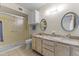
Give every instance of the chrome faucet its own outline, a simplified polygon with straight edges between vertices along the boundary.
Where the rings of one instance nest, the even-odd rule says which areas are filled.
[[[66,37],[70,38],[71,36],[71,34],[67,34]]]
[[[54,31],[52,34],[54,37],[56,35]]]

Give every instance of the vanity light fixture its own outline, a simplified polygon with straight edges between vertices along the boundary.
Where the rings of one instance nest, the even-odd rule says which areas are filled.
[[[52,7],[47,10],[46,10],[45,14],[48,15],[52,15],[62,11],[66,8],[66,5],[64,4],[60,4],[62,5],[54,6]]]
[[[57,10],[57,9],[58,8],[54,7],[52,8],[51,8],[46,11],[46,15],[55,14],[56,14]]]

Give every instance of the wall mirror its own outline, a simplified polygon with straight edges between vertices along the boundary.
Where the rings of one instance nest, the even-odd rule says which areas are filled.
[[[42,31],[45,31],[47,27],[47,24],[46,19],[42,19],[40,23],[40,27]]]
[[[61,26],[64,30],[69,32],[73,31],[76,27],[76,23],[77,25],[76,21],[77,17],[76,13],[72,12],[69,12],[65,14],[62,18],[61,22]]]

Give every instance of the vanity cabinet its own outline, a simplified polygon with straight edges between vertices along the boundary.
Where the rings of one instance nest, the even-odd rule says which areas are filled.
[[[70,54],[70,46],[60,43],[56,43],[55,48],[55,55],[58,56],[69,56]]]
[[[71,56],[79,56],[79,47],[73,46],[71,46]]]
[[[47,40],[43,40],[42,45],[42,54],[46,56],[54,56],[54,42]]]
[[[60,42],[62,43],[54,41],[53,41],[46,39],[37,37],[33,37],[32,40],[32,49],[45,56],[79,56],[79,47],[78,46],[74,46],[73,44],[73,46],[69,44],[67,44]]]
[[[58,56],[69,56],[70,54],[70,46],[68,45],[56,42],[44,39],[41,39],[33,37],[32,40],[32,49],[36,51],[45,56],[55,56],[53,55]]]
[[[32,49],[40,53],[41,53],[41,39],[39,38],[33,37],[32,40]]]

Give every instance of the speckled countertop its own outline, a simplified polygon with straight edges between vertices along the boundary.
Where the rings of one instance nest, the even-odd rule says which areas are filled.
[[[75,39],[71,39],[66,37],[56,37],[58,36],[54,37],[56,36],[43,35],[37,35],[39,34],[35,35],[32,36],[36,37],[41,38],[48,40],[55,41],[55,42],[59,42],[71,45],[79,46],[79,40]]]

